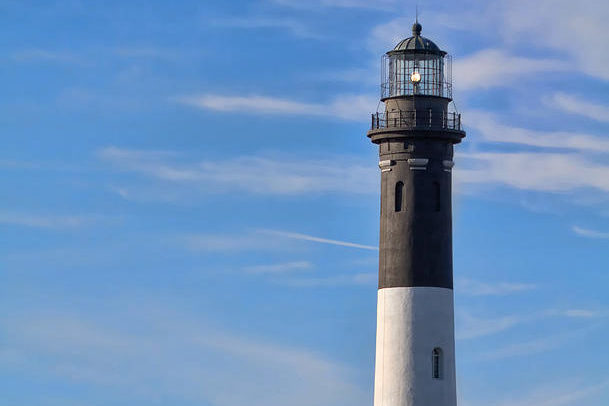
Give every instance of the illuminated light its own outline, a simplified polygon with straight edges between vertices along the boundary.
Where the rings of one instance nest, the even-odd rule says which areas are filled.
[[[420,73],[415,71],[411,76],[410,78],[413,83],[417,83],[421,81],[421,77]]]

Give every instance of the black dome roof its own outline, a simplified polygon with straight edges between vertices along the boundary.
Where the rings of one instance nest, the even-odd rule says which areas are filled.
[[[418,52],[425,53],[430,53],[442,55],[446,55],[446,52],[442,51],[434,42],[420,35],[422,27],[417,21],[413,26],[412,29],[413,36],[405,39],[399,42],[390,53],[399,52],[405,52],[414,53]]]

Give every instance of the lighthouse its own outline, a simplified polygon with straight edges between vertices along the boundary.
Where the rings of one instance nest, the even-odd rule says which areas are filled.
[[[451,190],[454,146],[466,136],[461,126],[461,119],[452,102],[451,57],[431,40],[421,36],[422,27],[417,21],[412,28],[412,36],[403,40],[382,57],[381,109],[371,117],[371,128],[367,135],[379,148],[379,164],[381,179],[380,240],[374,401],[374,406],[456,406],[452,241],[452,219]]]

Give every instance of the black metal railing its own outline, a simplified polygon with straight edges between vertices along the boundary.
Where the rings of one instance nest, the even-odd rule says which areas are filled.
[[[378,112],[372,115],[371,130],[391,128],[410,129],[433,130],[452,130],[461,131],[461,115],[454,112],[433,112],[430,108],[429,110]]]

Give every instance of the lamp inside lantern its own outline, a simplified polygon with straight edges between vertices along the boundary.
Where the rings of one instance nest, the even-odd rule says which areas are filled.
[[[413,83],[419,83],[421,80],[421,76],[419,72],[416,71],[412,73],[410,78]]]

